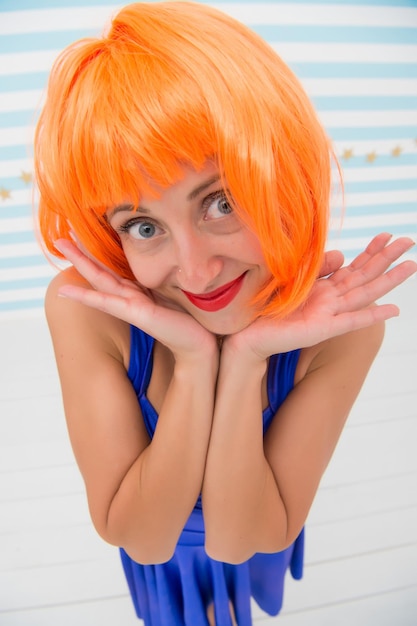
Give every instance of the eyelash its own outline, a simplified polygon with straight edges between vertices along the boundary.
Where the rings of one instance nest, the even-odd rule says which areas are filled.
[[[215,200],[220,199],[228,200],[226,192],[222,189],[221,189],[211,193],[203,199],[202,204],[203,209],[209,208],[209,207]]]
[[[117,227],[117,231],[120,233],[128,233],[131,227],[139,223],[144,222],[156,225],[153,221],[152,219],[143,217],[137,217],[129,220],[125,223]]]
[[[124,234],[128,233],[131,227],[141,222],[144,222],[152,224],[157,228],[157,224],[150,218],[142,217],[135,217],[120,225],[117,229],[118,233]],[[202,202],[202,209],[208,209],[213,202],[218,199],[224,199],[228,202],[228,198],[226,192],[222,189],[220,189],[211,193],[204,198]]]

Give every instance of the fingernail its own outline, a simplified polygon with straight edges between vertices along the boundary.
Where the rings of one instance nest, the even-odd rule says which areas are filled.
[[[61,243],[61,239],[54,241],[54,246],[60,253],[64,254],[63,249]]]

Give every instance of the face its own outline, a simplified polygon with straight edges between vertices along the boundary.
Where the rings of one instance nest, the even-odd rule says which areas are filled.
[[[209,163],[199,171],[183,167],[183,178],[167,189],[154,188],[158,196],[143,196],[138,207],[132,211],[132,204],[121,205],[109,211],[107,215],[109,223],[119,236],[127,260],[138,283],[152,292],[156,300],[168,306],[186,311],[211,332],[218,334],[231,334],[245,327],[254,318],[249,306],[250,301],[270,277],[258,240],[240,221],[228,202],[220,181],[219,172],[213,164]]]

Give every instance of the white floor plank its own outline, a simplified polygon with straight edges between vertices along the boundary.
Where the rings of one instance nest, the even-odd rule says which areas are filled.
[[[120,597],[103,598],[96,601],[92,600],[82,603],[39,608],[0,614],[0,625],[5,626],[128,626],[140,626],[143,622],[137,619],[129,598],[125,595]]]
[[[382,594],[378,594],[340,603],[331,604],[308,611],[301,611],[289,613],[284,610],[278,618],[260,617],[259,622],[260,626],[351,626],[355,624],[359,626],[415,626],[417,611],[417,587],[413,586],[405,589],[395,590]]]
[[[413,545],[379,551],[362,555],[329,561],[306,566],[303,582],[287,586],[286,593],[285,606],[288,611],[310,610],[330,604],[346,602],[366,596],[374,596],[378,594],[388,593],[392,590],[417,585],[417,543]]]
[[[341,485],[323,486],[319,489],[309,515],[309,526],[360,518],[364,516],[377,514],[387,511],[408,509],[408,507],[417,505],[417,473],[402,474],[370,480],[362,480]]]

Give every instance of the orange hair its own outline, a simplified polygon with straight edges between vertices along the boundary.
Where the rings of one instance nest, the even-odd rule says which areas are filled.
[[[150,192],[149,179],[164,187],[178,180],[180,164],[201,168],[206,160],[215,158],[236,211],[248,227],[258,236],[272,278],[255,300],[262,314],[286,315],[305,300],[320,269],[327,235],[331,176],[329,141],[301,84],[272,48],[253,32],[230,17],[203,4],[183,2],[134,3],[122,9],[113,19],[107,34],[98,39],[84,39],[69,46],[59,56],[51,72],[46,102],[37,127],[35,142],[35,167],[40,194],[39,222],[42,239],[50,253],[60,256],[53,243],[73,230],[80,242],[93,256],[123,277],[133,278],[116,233],[106,224],[105,211],[129,198],[138,203],[142,191]]]

